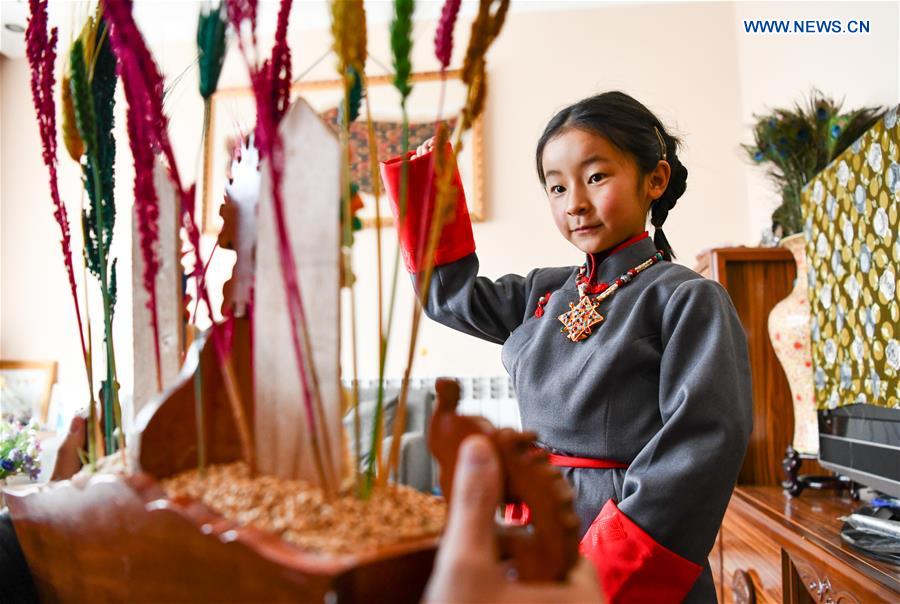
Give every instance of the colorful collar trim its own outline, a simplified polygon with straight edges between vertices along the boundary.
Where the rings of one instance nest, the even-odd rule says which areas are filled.
[[[591,279],[593,279],[596,265],[613,255],[639,242],[649,238],[649,234],[646,230],[645,232],[628,239],[607,251],[587,255],[591,264]],[[545,307],[549,301],[552,293],[548,291],[540,297],[534,312],[534,316],[538,318],[543,316]],[[594,261],[596,256],[599,261]]]

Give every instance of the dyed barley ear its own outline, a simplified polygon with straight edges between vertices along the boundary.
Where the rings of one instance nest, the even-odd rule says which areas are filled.
[[[29,0],[30,13],[26,33],[26,54],[31,74],[31,92],[41,140],[43,161],[48,170],[50,194],[54,210],[53,215],[60,229],[60,242],[78,329],[88,386],[88,397],[90,408],[94,408],[94,395],[92,385],[92,367],[89,347],[84,335],[89,333],[89,320],[85,329],[78,297],[71,246],[70,223],[67,210],[59,194],[57,172],[57,151],[56,108],[53,98],[54,76],[58,34],[55,28],[48,32],[47,0]],[[68,82],[64,80],[65,95],[68,90],[70,117],[69,126],[77,133]],[[93,439],[89,438],[89,462],[92,466],[95,461]],[[89,434],[93,435],[93,426],[89,424]]]
[[[437,182],[434,206],[430,218],[431,223],[423,256],[423,269],[418,289],[420,303],[414,307],[406,365],[396,412],[394,438],[386,465],[382,466],[380,482],[385,482],[399,461],[399,450],[406,410],[406,398],[424,302],[427,298],[434,267],[434,255],[444,226],[453,216],[457,194],[453,186],[452,178],[457,158],[463,147],[462,136],[478,118],[483,110],[487,89],[485,65],[485,55],[502,28],[509,5],[509,0],[481,0],[478,14],[473,24],[463,69],[463,80],[467,87],[466,102],[452,139],[449,153],[445,152],[445,132],[443,128],[438,128],[433,155],[435,175]],[[452,4],[445,12],[439,24],[442,28],[440,37],[436,41],[436,50],[440,61],[449,60],[448,37],[452,29],[453,8]],[[400,213],[402,221],[406,191],[406,148],[404,148],[404,170],[401,174],[400,199]],[[496,4],[496,10],[490,11]],[[395,61],[395,68],[400,69]]]

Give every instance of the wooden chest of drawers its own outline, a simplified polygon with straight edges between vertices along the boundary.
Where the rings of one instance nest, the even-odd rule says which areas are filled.
[[[859,604],[900,602],[900,567],[876,561],[854,550],[842,542],[839,533],[842,522],[839,518],[861,505],[847,497],[819,491],[805,491],[800,497],[792,498],[776,487],[742,487],[736,488],[710,559],[720,602],[742,604],[785,603]]]

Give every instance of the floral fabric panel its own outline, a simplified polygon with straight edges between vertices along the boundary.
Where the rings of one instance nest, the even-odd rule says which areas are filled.
[[[836,159],[804,188],[802,202],[807,246],[814,381],[817,406],[821,409],[862,402],[887,407],[900,407],[900,305],[897,283],[900,264],[900,238],[898,234],[898,215],[900,203],[900,125],[897,108],[893,108],[872,128]]]

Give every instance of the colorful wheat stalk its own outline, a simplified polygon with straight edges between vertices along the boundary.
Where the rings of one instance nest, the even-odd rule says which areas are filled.
[[[212,96],[216,91],[224,62],[227,46],[226,40],[227,18],[221,1],[213,8],[209,5],[202,7],[198,18],[197,41],[199,72],[199,91],[204,103],[204,109],[200,149],[204,158],[211,154],[211,139],[209,135],[212,103]],[[197,428],[198,470],[203,476],[206,471],[206,444],[202,379],[202,369],[199,365],[194,375],[195,419]],[[190,328],[194,340],[199,335],[195,325],[200,298],[198,295]],[[208,199],[209,179],[204,176],[202,198]],[[207,269],[217,246],[211,251],[203,269],[202,278],[205,279]],[[223,309],[223,314],[228,315],[228,309]],[[200,166],[200,156],[197,161]]]
[[[375,214],[377,301],[377,323],[379,372],[378,397],[376,402],[377,408],[383,405],[385,362],[388,335],[384,332],[384,318],[383,269],[382,222],[380,206],[380,187],[381,181],[378,169],[378,156],[376,136],[371,110],[371,103],[366,101],[366,115],[370,171],[370,182],[372,182]],[[354,377],[354,397],[357,410],[355,417],[356,443],[356,451],[360,452],[359,423],[358,408],[359,400],[358,383]],[[375,462],[371,457],[367,469],[367,485],[372,485],[371,474],[375,467]],[[373,423],[372,429],[380,434],[382,430],[383,419]],[[363,94],[367,95],[368,87],[367,77],[363,72],[362,77]],[[360,460],[357,458],[356,467],[357,474],[360,466]],[[367,496],[367,492],[360,492],[362,496]],[[351,309],[355,314],[355,303]],[[372,441],[377,442],[374,436]]]
[[[165,158],[170,179],[175,187],[181,204],[182,222],[195,255],[193,274],[197,282],[197,290],[212,315],[212,306],[203,275],[203,264],[200,252],[200,230],[195,219],[194,187],[185,187],[179,173],[172,146],[168,134],[168,121],[163,111],[163,79],[134,21],[131,0],[104,0],[106,17],[110,27],[109,35],[128,103],[143,120],[144,128],[135,128],[135,133],[145,138],[136,143],[160,150]],[[213,344],[241,442],[244,457],[252,471],[256,468],[252,441],[226,340],[221,330],[214,323],[212,335]]]
[[[434,254],[445,221],[453,216],[456,194],[452,185],[453,170],[458,156],[462,149],[462,136],[471,126],[483,110],[486,91],[485,56],[490,46],[501,30],[509,5],[509,0],[481,0],[477,17],[473,23],[462,76],[467,88],[466,102],[462,110],[462,115],[452,139],[452,153],[445,153],[446,131],[442,126],[438,128],[433,154],[437,187],[428,240],[421,258],[423,267],[418,283],[420,302],[414,309],[407,359],[395,421],[395,433],[386,470],[381,471],[385,481],[395,467],[399,456],[399,444],[405,419],[405,402],[423,308],[427,300],[434,267]],[[444,69],[452,53],[452,22],[459,9],[451,4],[454,0],[448,0],[443,12],[436,40],[436,54]],[[401,174],[401,200],[404,193],[406,175]],[[492,13],[491,8],[495,3],[496,11]]]
[[[227,20],[225,12],[220,1],[214,9],[207,5],[202,7],[198,20],[197,39],[199,78],[199,91],[204,103],[204,109],[200,149],[203,153],[203,157],[209,157],[211,141],[209,133],[211,114],[211,99],[217,88],[223,65],[227,46],[226,42]],[[202,199],[208,199],[209,181],[204,177],[203,184]]]
[[[118,448],[124,451],[125,446],[112,326],[117,295],[116,260],[109,261],[115,218],[114,185],[115,141],[113,133],[116,79],[115,62],[104,34],[96,34],[103,29],[103,17],[99,10],[94,19],[89,21],[79,38],[75,40],[69,53],[69,80],[76,127],[84,148],[83,183],[91,202],[82,215],[83,230],[85,234],[85,253],[88,269],[99,281],[103,306],[106,359],[106,379],[100,384],[104,404],[104,437],[108,453],[116,449],[116,432]]]
[[[297,276],[296,261],[290,244],[281,185],[284,167],[283,143],[278,133],[278,125],[289,104],[290,80],[290,51],[286,41],[287,26],[292,0],[283,0],[280,8],[272,57],[259,67],[249,53],[256,53],[256,0],[227,0],[229,19],[238,34],[238,43],[248,68],[256,102],[257,114],[256,140],[261,157],[267,157],[272,183],[272,196],[279,256],[290,322],[291,339],[300,378],[304,406],[317,474],[325,495],[331,498],[337,491],[337,479],[332,475],[330,458],[331,450],[327,430],[319,427],[316,415],[324,421],[324,414],[312,352],[305,310]],[[244,23],[249,28],[250,44],[246,42],[242,33]]]
[[[435,35],[435,54],[439,61],[441,66],[441,73],[445,72],[451,60],[453,47],[453,35],[456,22],[461,5],[461,0],[446,0],[438,24]]]
[[[86,367],[90,397],[90,403],[87,421],[88,439],[87,464],[94,469],[97,458],[105,456],[104,431],[99,422],[96,404],[94,398],[92,332],[90,314],[85,313],[85,331],[87,343],[87,360]],[[78,131],[69,70],[64,67],[60,91],[63,140],[70,157],[79,167],[86,148]],[[105,34],[105,29],[101,32],[102,16],[102,7],[98,4],[94,17],[86,19],[79,36],[87,52],[86,61],[90,65],[89,77],[91,79],[96,66],[95,58],[98,39],[102,39]],[[82,189],[80,214],[84,218],[80,221],[82,240],[86,244],[82,246],[83,266],[82,273],[85,309],[89,308],[89,291],[87,285],[87,274],[93,267],[94,248],[87,245],[91,240],[88,221],[84,219],[88,210],[84,202],[86,190]],[[69,53],[62,62],[67,66],[71,63]]]
[[[363,92],[362,83],[365,76],[365,65],[367,53],[367,37],[365,11],[362,0],[352,0],[348,2],[335,1],[331,2],[333,43],[332,48],[338,59],[338,71],[342,74],[344,93],[339,113],[341,158],[341,214],[342,234],[341,239],[342,285],[350,289],[352,376],[352,406],[354,414],[354,440],[357,453],[353,472],[358,495],[366,496],[365,488],[360,482],[359,477],[361,437],[361,427],[359,414],[358,357],[356,327],[356,300],[355,279],[352,273],[353,215],[352,199],[354,194],[350,176],[351,154],[349,142],[349,124],[358,117]]]
[[[364,205],[358,195],[359,189],[357,183],[351,183],[349,176],[352,156],[349,144],[349,124],[358,118],[364,90],[363,86],[364,74],[360,74],[354,67],[348,67],[350,86],[345,88],[345,101],[341,105],[339,120],[342,125],[342,144],[346,146],[346,150],[342,149],[342,225],[345,235],[342,239],[342,287],[350,288],[350,321],[352,368],[352,394],[351,405],[354,416],[354,439],[356,455],[354,462],[353,471],[357,495],[364,496],[363,487],[359,470],[361,462],[361,422],[359,412],[358,349],[356,322],[356,280],[353,274],[353,231],[361,229],[362,225],[354,213]],[[377,252],[378,269],[377,274],[380,280],[380,247]],[[380,305],[381,282],[378,283],[378,304]],[[369,167],[376,165],[373,159]],[[350,232],[350,238],[346,237],[346,232]],[[370,151],[373,141],[369,141]]]
[[[446,88],[446,70],[452,57],[453,41],[453,32],[461,3],[460,0],[448,0],[442,9],[435,35],[435,53],[441,65],[441,89],[439,95],[437,116],[435,122],[436,138],[440,146],[434,146],[438,150],[442,149],[446,138],[445,127],[442,121],[443,107]],[[396,464],[399,456],[399,445],[393,446],[402,436],[402,431],[406,417],[408,391],[420,318],[419,314],[414,314],[405,370],[402,378],[395,421],[392,445],[386,465],[382,468],[381,475],[386,479]],[[417,241],[425,241],[428,234],[429,221],[423,219]],[[429,216],[431,212],[430,198],[426,197],[425,205],[422,209],[425,216]],[[405,193],[406,177],[404,173],[401,177],[401,198]],[[430,164],[427,182],[432,182],[434,164]],[[417,252],[417,265],[422,266],[421,255],[424,251],[420,248]]]
[[[143,116],[139,115],[134,106],[128,106],[126,117],[129,141],[134,163],[134,206],[143,263],[142,283],[148,294],[147,307],[150,312],[151,324],[153,334],[157,392],[162,391],[161,362],[159,328],[156,298],[156,276],[159,269],[158,244],[159,236],[159,202],[153,179],[155,162],[152,147],[142,143],[147,141],[149,137],[142,131],[146,126]]]
[[[90,402],[87,425],[88,433],[87,463],[93,469],[97,459],[105,455],[103,429],[100,425],[96,404],[94,400],[92,330],[89,312],[85,316],[85,328],[87,343],[87,358],[86,369],[88,373],[88,385],[90,393]],[[63,139],[70,158],[80,166],[85,150],[84,143],[79,134],[75,114],[69,70],[64,67],[60,91]],[[79,35],[90,54],[94,54],[100,26],[101,8],[98,4],[95,16],[86,20]],[[83,267],[82,273],[85,309],[89,308],[89,291],[87,285],[87,275],[90,271],[91,261],[88,246],[82,245]],[[83,243],[90,241],[87,221],[82,219],[80,223]],[[87,210],[84,201],[86,191],[82,188],[80,215],[84,216]],[[70,56],[66,55],[64,65],[70,65]],[[94,67],[93,57],[88,62]]]
[[[368,496],[371,480],[361,485],[359,475],[361,430],[359,413],[358,358],[356,324],[356,299],[355,280],[352,274],[352,253],[354,222],[352,201],[354,194],[353,184],[350,178],[351,155],[350,146],[350,123],[358,117],[363,90],[367,52],[367,37],[365,9],[362,0],[336,1],[331,2],[333,49],[338,59],[338,71],[342,75],[344,92],[340,113],[341,183],[341,208],[342,230],[341,244],[342,272],[342,284],[350,289],[352,376],[352,406],[354,414],[354,436],[356,455],[353,474],[356,482],[357,494],[363,497]],[[376,422],[372,432],[379,431]],[[373,155],[370,161],[374,163],[377,156]]]
[[[392,61],[395,72],[393,83],[401,97],[402,125],[401,135],[402,147],[402,157],[399,202],[399,221],[403,220],[406,214],[409,135],[409,126],[407,102],[412,89],[410,78],[412,69],[410,56],[412,47],[412,18],[414,10],[414,0],[394,0],[394,16],[390,25]],[[377,477],[377,484],[382,487],[388,480],[387,466],[381,456],[381,448],[383,412],[384,382],[388,347],[396,302],[397,284],[400,271],[400,242],[395,250],[387,322],[382,337],[379,353],[379,374],[371,451],[366,476],[369,484]]]
[[[423,256],[424,269],[419,289],[423,304],[427,297],[434,264],[434,254],[444,222],[454,213],[455,191],[452,190],[452,175],[456,160],[463,147],[462,136],[478,118],[483,110],[486,93],[485,55],[501,30],[511,0],[480,0],[479,11],[472,25],[469,43],[462,71],[462,78],[467,87],[466,102],[461,113],[461,118],[452,138],[452,154],[446,156],[436,145],[435,164],[437,179],[437,194],[428,243]],[[492,13],[491,9],[495,4],[497,9]],[[421,315],[421,306],[416,312]]]
[[[461,0],[446,0],[436,30],[434,42],[435,46],[435,54],[441,64],[441,87],[439,95],[438,110],[435,126],[436,136],[440,136],[440,129],[446,127],[442,121],[446,87],[446,81],[447,69],[452,58],[453,42],[453,35],[456,22],[461,5]],[[426,241],[430,225],[428,220],[422,220],[420,227],[420,231],[417,241]],[[417,266],[421,266],[424,249],[419,249],[416,258]],[[424,209],[425,215],[429,216],[431,212],[430,197],[426,201],[426,205]],[[431,182],[434,163],[429,165],[430,171],[427,182]]]
[[[56,111],[53,95],[55,62],[58,31],[55,27],[48,33],[47,0],[30,0],[30,15],[26,32],[26,53],[31,72],[31,90],[42,146],[42,159],[48,170],[51,199],[54,209],[53,215],[60,229],[60,243],[74,308],[88,384],[91,414],[95,408],[92,374],[89,350],[85,340],[85,330],[78,298],[71,248],[70,225],[67,211],[58,191]],[[93,426],[89,426],[89,443],[88,458],[92,465],[96,460],[93,438]],[[62,86],[64,98],[70,92],[65,79]],[[78,151],[76,144],[71,149],[66,141],[70,153]]]
[[[102,16],[102,4],[98,4],[95,16],[87,20],[70,53],[70,68],[62,80],[70,86],[69,93],[63,92],[63,126],[64,140],[71,157],[77,161],[86,150],[85,139],[79,130],[73,90],[77,79],[86,79],[92,90],[96,105],[109,105],[106,117],[98,121],[107,124],[97,136],[107,139],[109,151],[97,151],[103,157],[96,161],[88,154],[88,165],[99,164],[102,195],[91,195],[93,207],[89,214],[94,216],[83,221],[86,241],[93,243],[85,261],[98,278],[102,279],[100,267],[103,262],[101,254],[108,255],[108,244],[99,249],[111,236],[114,217],[114,204],[111,195],[113,181],[108,161],[114,157],[114,141],[111,134],[112,120],[112,101],[116,85],[115,60],[106,37],[107,29]],[[126,116],[127,127],[135,169],[134,185],[135,213],[143,262],[142,282],[148,294],[147,309],[151,312],[157,391],[162,391],[159,325],[156,301],[156,275],[160,265],[157,250],[159,206],[153,179],[154,157],[152,146],[140,143],[147,138],[141,133],[146,126],[144,117],[136,114],[133,107],[129,107]],[[83,53],[83,59],[73,59],[76,51]],[[102,231],[108,231],[108,235],[97,236]],[[83,62],[85,73],[79,73]]]

